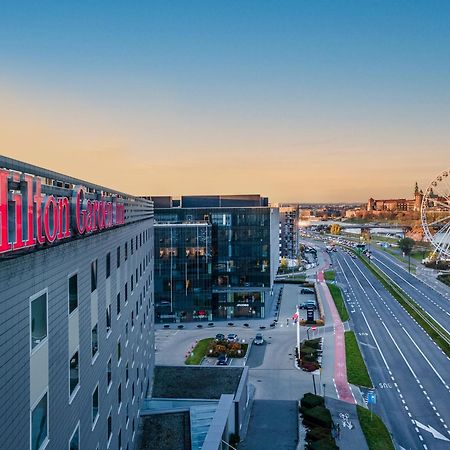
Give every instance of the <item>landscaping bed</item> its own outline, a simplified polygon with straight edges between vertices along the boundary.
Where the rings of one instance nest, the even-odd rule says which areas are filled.
[[[437,279],[448,286],[450,286],[450,274],[442,274],[437,276]]]
[[[216,357],[222,354],[226,354],[230,358],[241,358],[245,356],[248,348],[248,343],[230,342],[226,340],[220,340],[212,339],[209,343],[206,353],[207,356],[212,357]]]
[[[360,424],[368,445],[369,450],[394,450],[394,446],[389,432],[380,417],[375,414],[371,414],[369,410],[358,405],[357,406],[357,412]]]
[[[214,339],[212,338],[207,338],[199,341],[198,342],[188,357],[186,358],[185,363],[187,365],[199,365],[202,361],[205,356],[207,351],[210,344]]]
[[[307,430],[305,439],[306,443],[305,449],[318,450],[337,450],[338,448],[333,437],[331,432],[333,423],[330,411],[325,407],[325,403],[323,397],[310,393],[306,393],[302,398],[300,402],[300,406],[299,410],[302,417],[302,422]]]
[[[312,372],[319,369],[321,366],[319,360],[322,354],[322,338],[316,338],[318,339],[307,340],[301,343],[300,348],[300,357],[299,357],[297,348],[295,349],[298,366],[303,370],[308,372]]]
[[[348,382],[359,386],[363,386],[371,389],[373,386],[357,342],[356,337],[353,331],[347,331],[345,334],[345,341],[346,361]]]

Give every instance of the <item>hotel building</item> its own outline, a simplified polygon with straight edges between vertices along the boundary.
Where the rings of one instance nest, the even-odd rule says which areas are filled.
[[[153,260],[153,202],[0,156],[0,391],[2,420],[0,424],[1,448],[19,450],[66,449],[75,450],[134,449],[140,403],[151,387],[154,363]]]

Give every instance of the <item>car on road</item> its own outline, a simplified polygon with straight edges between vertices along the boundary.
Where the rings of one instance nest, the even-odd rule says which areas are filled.
[[[234,333],[229,333],[227,336],[227,340],[230,342],[237,342],[238,340],[238,335]]]
[[[301,309],[316,309],[317,307],[316,303],[312,301],[311,301],[300,304],[299,307]]]
[[[217,360],[217,365],[228,365],[228,358],[226,354],[222,353],[223,354],[219,354]]]
[[[225,335],[220,333],[218,334],[216,334],[215,338],[217,341],[224,340],[225,340]]]
[[[256,345],[260,345],[264,344],[264,339],[262,334],[261,333],[257,333],[254,339],[253,343]]]
[[[300,292],[302,294],[313,294],[315,293],[313,289],[307,288],[302,288]]]

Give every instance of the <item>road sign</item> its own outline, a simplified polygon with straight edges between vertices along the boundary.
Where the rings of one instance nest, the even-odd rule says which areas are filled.
[[[367,395],[367,403],[370,404],[376,404],[376,396],[375,392],[369,392]]]
[[[314,320],[314,309],[310,308],[307,308],[307,321],[309,322],[313,322]]]
[[[316,331],[317,329],[318,328],[314,326],[312,327],[311,328],[312,331]]]

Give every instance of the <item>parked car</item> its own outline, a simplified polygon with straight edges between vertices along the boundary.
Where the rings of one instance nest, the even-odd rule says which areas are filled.
[[[253,343],[256,345],[260,345],[264,344],[264,339],[262,334],[261,333],[257,333],[254,339]]]
[[[234,333],[229,333],[227,336],[227,340],[230,342],[237,342],[238,340],[238,335]]]
[[[226,354],[222,353],[221,355],[220,353],[217,359],[217,365],[228,365],[228,358]]]
[[[302,288],[300,292],[302,294],[313,294],[315,293],[313,289],[307,288]]]
[[[220,340],[225,340],[225,335],[220,333],[218,334],[216,334],[215,339],[219,341]]]
[[[316,303],[311,301],[310,302],[306,302],[302,304],[299,305],[300,309],[316,309],[317,307]]]

